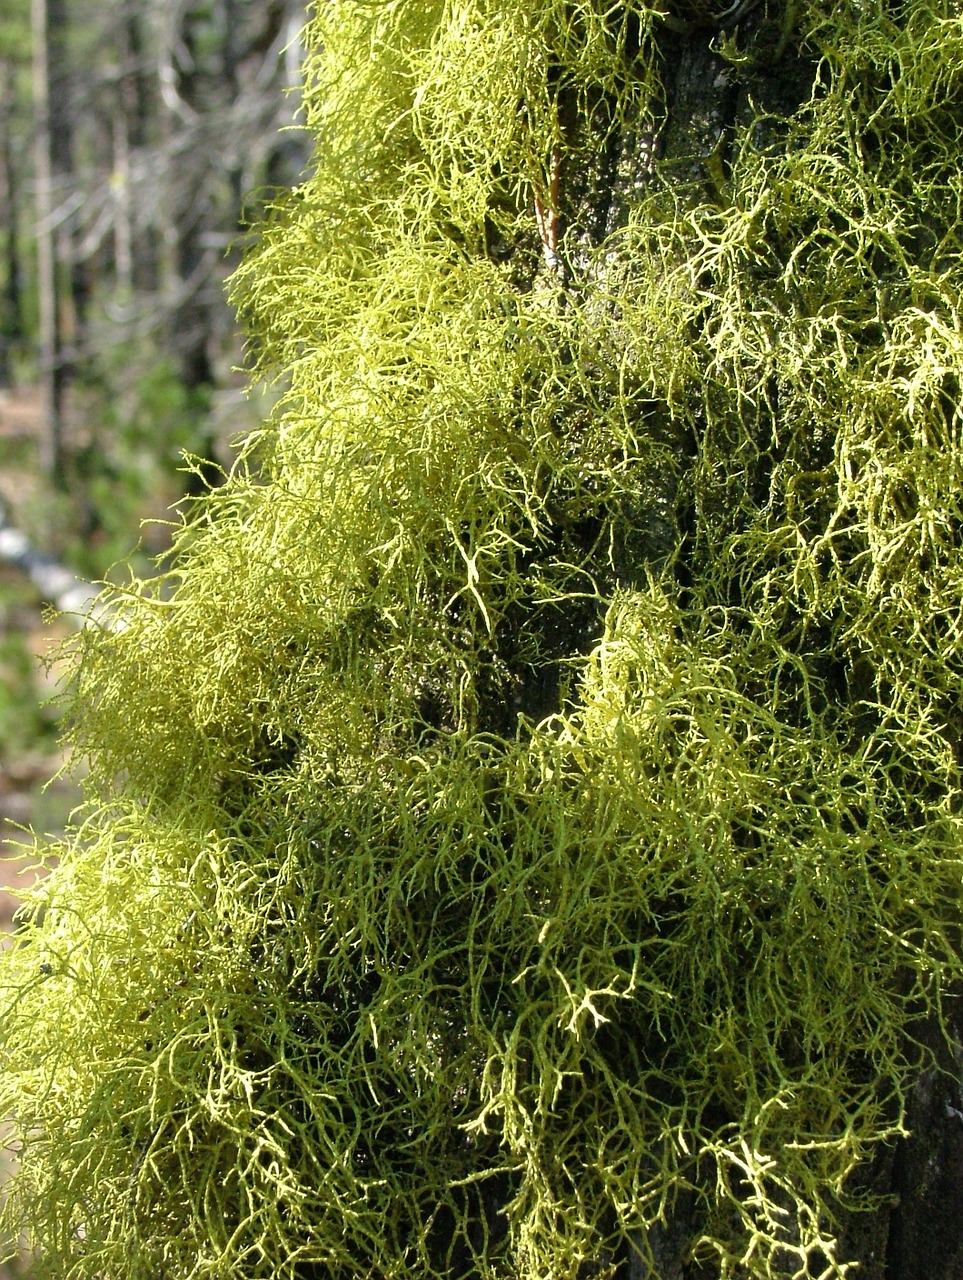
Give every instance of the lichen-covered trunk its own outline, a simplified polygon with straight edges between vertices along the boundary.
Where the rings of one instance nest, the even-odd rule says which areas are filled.
[[[799,40],[799,4],[747,1],[716,17],[703,7],[686,9],[683,20],[668,22],[658,37],[659,72],[663,88],[661,108],[652,119],[632,122],[613,134],[605,130],[591,162],[566,172],[564,216],[580,226],[582,244],[598,245],[622,227],[641,188],[665,182],[677,186],[681,202],[731,208],[730,161],[749,127],[758,146],[800,145],[786,124],[819,95],[825,72],[816,47]],[[963,1233],[960,1229],[963,1180],[963,1003],[948,997],[939,1020],[930,1017],[917,1033],[933,1060],[920,1067],[905,1103],[905,1133],[890,1140],[852,1180],[876,1199],[875,1208],[851,1212],[838,1205],[840,1244],[836,1261],[866,1280],[963,1280]],[[619,1273],[626,1280],[705,1280],[716,1271],[693,1258],[693,1244],[705,1231],[705,1201],[686,1191],[648,1238],[655,1269],[640,1255],[626,1256]],[[912,269],[932,271],[934,244],[954,242],[956,213],[949,202],[944,216],[930,220],[906,246]],[[771,439],[780,435],[778,394],[768,399],[769,422],[755,424],[758,455],[749,484],[758,503],[766,503],[773,458],[765,456]],[[674,563],[674,574],[685,587],[699,558],[693,518],[684,498],[677,508],[688,535]],[[693,469],[699,467],[699,441],[695,433],[684,442]],[[619,564],[623,583],[633,578],[632,549]],[[839,678],[836,697],[853,697],[854,680]],[[717,283],[710,270],[698,281],[710,298]],[[957,721],[947,730],[959,751],[963,728]],[[651,563],[653,543],[642,548],[641,565]],[[572,112],[576,127],[591,130],[591,123]],[[876,674],[863,670],[861,682],[872,685]],[[791,241],[782,247],[784,258],[796,247]],[[811,228],[799,224],[800,242]]]
[[[963,698],[963,257],[959,152],[963,25],[954,0],[744,0],[727,8],[678,0],[333,0],[309,25],[305,119],[317,142],[311,176],[273,209],[235,280],[258,369],[284,387],[273,421],[244,444],[238,467],[179,530],[174,570],[119,596],[111,628],[82,635],[74,738],[91,759],[89,815],[36,895],[35,924],[0,964],[7,1005],[0,1112],[17,1116],[24,1166],[4,1208],[14,1236],[26,1228],[60,1280],[203,1280],[842,1280],[858,1264],[883,1280],[956,1279],[952,1229],[961,1125],[956,1070],[963,814],[957,726]]]

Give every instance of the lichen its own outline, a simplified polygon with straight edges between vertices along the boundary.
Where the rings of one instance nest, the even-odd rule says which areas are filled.
[[[961,852],[957,714],[963,694],[959,96],[963,22],[950,0],[772,4],[731,30],[686,7],[580,0],[336,0],[311,20],[304,110],[317,141],[312,173],[258,231],[233,287],[251,334],[252,374],[283,386],[276,416],[246,442],[232,477],[183,521],[174,571],[117,599],[123,625],[83,638],[74,675],[75,742],[90,758],[89,804],[29,904],[17,947],[4,954],[2,1113],[15,1116],[20,1163],[5,1217],[40,1249],[39,1272],[67,1280],[465,1276],[565,1280],[610,1274],[632,1250],[651,1260],[661,1225],[689,1204],[690,1253],[713,1277],[842,1277],[852,1267],[837,1245],[840,1212],[869,1207],[850,1175],[900,1132],[925,1028],[960,977]],[[784,55],[812,67],[811,92],[790,112],[744,106],[714,158],[661,156],[669,16],[683,19],[736,77]],[[571,211],[565,193],[627,137],[649,148],[600,235]],[[555,188],[559,243],[542,243]]]

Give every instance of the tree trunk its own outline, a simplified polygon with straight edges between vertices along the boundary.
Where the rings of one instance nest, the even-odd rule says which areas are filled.
[[[20,206],[22,192],[15,155],[14,133],[19,113],[16,100],[13,63],[9,58],[0,59],[0,195],[0,200],[6,211],[3,254],[4,274],[2,297],[0,301],[0,389],[11,384],[13,372],[12,352],[16,345],[22,342],[24,335],[20,251]]]
[[[64,484],[64,402],[66,374],[62,351],[55,226],[55,207],[53,154],[56,146],[51,109],[51,59],[48,6],[46,0],[32,0],[33,62],[33,92],[36,123],[35,160],[39,364],[45,395],[46,428],[43,439],[42,466],[56,485]]]
[[[145,165],[151,138],[151,122],[158,105],[153,99],[147,71],[148,57],[144,31],[145,15],[142,5],[131,3],[125,8],[119,39],[124,61],[120,89],[120,108],[117,128],[123,135],[118,141],[118,149],[125,155],[128,165]],[[121,233],[130,242],[130,285],[137,295],[148,298],[158,288],[158,250],[156,233],[142,207],[135,207],[132,198],[128,196],[126,214],[128,221],[127,230]],[[135,181],[132,172],[129,181]]]

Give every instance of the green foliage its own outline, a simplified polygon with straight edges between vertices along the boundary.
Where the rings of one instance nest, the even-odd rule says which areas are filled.
[[[72,503],[74,532],[64,549],[81,573],[98,581],[129,552],[132,534],[143,520],[167,520],[184,487],[185,460],[202,449],[210,430],[211,405],[207,389],[187,389],[172,361],[145,341],[115,348],[85,371],[75,392],[83,419],[91,425],[86,438],[71,450],[66,466]],[[142,572],[150,568],[146,553],[139,567]]]
[[[533,207],[550,203],[556,152],[564,192],[617,130],[648,139],[660,116],[661,12],[640,3],[345,0],[317,11],[305,103],[317,143],[315,175],[277,208],[235,280],[262,372],[289,379],[274,421],[252,437],[233,477],[181,531],[176,572],[117,599],[124,627],[83,637],[76,675],[76,739],[92,761],[89,813],[33,901],[36,917],[5,961],[3,1112],[17,1115],[23,1151],[7,1217],[27,1226],[56,1277],[578,1277],[610,1274],[628,1247],[648,1257],[673,1205],[692,1196],[693,1254],[716,1277],[841,1276],[851,1269],[836,1244],[840,1212],[863,1204],[850,1175],[899,1131],[924,1027],[960,975],[958,710],[963,692],[960,247],[957,82],[963,74],[963,21],[951,5],[907,0],[897,22],[880,3],[796,4],[756,48],[729,32],[721,45],[736,72],[778,45],[811,68],[812,91],[791,114],[759,110],[736,123],[726,167],[670,163],[622,191],[618,228],[595,241],[576,217],[546,266]]]
[[[25,65],[29,63],[31,42],[30,25],[30,8],[28,0],[7,0],[0,14],[0,47],[3,51],[3,60],[15,65]]]
[[[38,659],[31,652],[22,631],[15,625],[11,625],[15,611],[24,607],[24,591],[3,581],[0,585],[0,768],[23,754],[55,748],[56,717],[49,706],[42,705],[37,678]]]

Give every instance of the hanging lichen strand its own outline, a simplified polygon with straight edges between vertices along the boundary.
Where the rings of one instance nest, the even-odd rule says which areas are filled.
[[[306,113],[317,140],[314,176],[273,212],[235,281],[259,373],[282,379],[282,405],[233,473],[181,530],[176,572],[119,600],[125,626],[85,639],[75,680],[76,739],[91,761],[90,801],[3,969],[1,1114],[15,1116],[21,1164],[5,1210],[56,1280],[351,1280],[584,1280],[660,1248],[660,1222],[685,1220],[704,1277],[843,1276],[838,1216],[859,1201],[851,1173],[899,1130],[922,1034],[960,970],[959,709],[963,698],[960,157],[963,23],[950,0],[861,0],[752,7],[736,26],[688,6],[581,0],[335,0],[310,25]],[[716,150],[681,161],[666,79],[673,49],[701,47],[715,74],[749,87]],[[762,90],[784,59],[804,91],[777,113]]]

